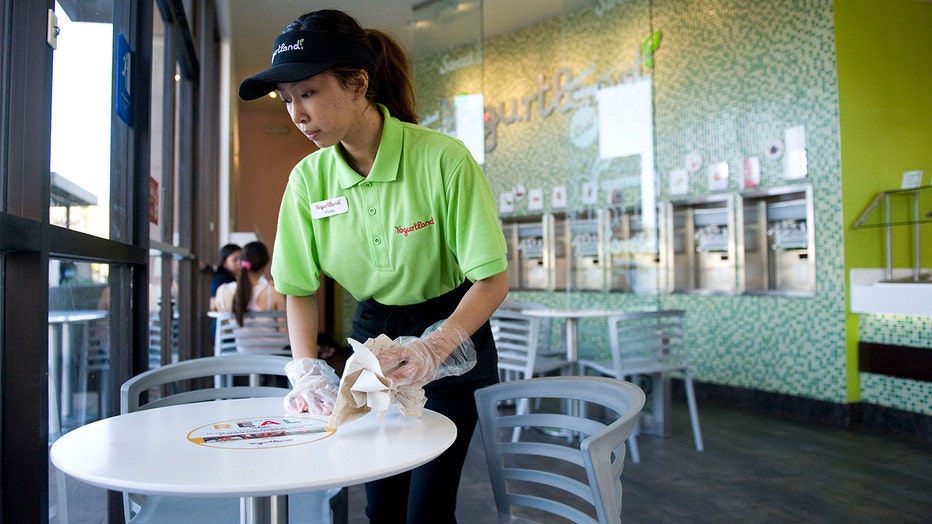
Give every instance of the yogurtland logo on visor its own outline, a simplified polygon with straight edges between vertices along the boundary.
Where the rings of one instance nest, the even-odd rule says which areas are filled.
[[[273,51],[272,56],[272,60],[274,61],[276,55],[280,53],[288,51],[303,50],[303,46],[304,38],[299,38],[295,43],[291,44],[282,43]]]

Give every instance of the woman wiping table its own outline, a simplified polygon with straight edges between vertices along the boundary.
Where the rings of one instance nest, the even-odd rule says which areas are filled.
[[[320,149],[299,162],[292,171],[281,205],[272,271],[276,288],[286,296],[296,385],[290,397],[293,409],[325,409],[313,388],[324,386],[314,378],[321,368],[317,355],[317,292],[321,273],[333,278],[359,301],[351,335],[360,342],[384,334],[397,342],[395,348],[378,354],[379,361],[397,385],[425,386],[427,408],[448,416],[457,424],[457,441],[446,453],[415,471],[366,484],[370,522],[453,522],[460,473],[477,418],[472,391],[497,381],[497,359],[488,320],[508,292],[506,250],[493,195],[483,172],[460,141],[418,125],[407,57],[395,40],[381,31],[361,28],[353,18],[340,11],[324,10],[305,14],[288,26],[274,43],[271,67],[243,81],[239,97],[250,101],[277,90],[295,125]],[[470,345],[475,347],[478,362],[468,373],[434,380],[438,367],[451,355],[459,355]]]

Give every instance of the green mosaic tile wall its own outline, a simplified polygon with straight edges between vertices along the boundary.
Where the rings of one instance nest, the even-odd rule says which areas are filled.
[[[844,266],[841,254],[842,236],[839,143],[832,9],[830,1],[769,2],[765,10],[756,2],[742,0],[705,2],[665,1],[654,3],[654,25],[668,35],[658,56],[655,77],[658,168],[661,174],[683,165],[686,154],[696,150],[708,163],[726,161],[732,173],[739,172],[743,157],[758,156],[761,160],[761,187],[784,186],[781,160],[769,160],[765,154],[766,144],[792,126],[805,125],[809,170],[806,181],[814,186],[817,292],[812,298],[663,295],[662,306],[686,309],[696,356],[696,375],[707,381],[838,402],[846,401]],[[691,176],[689,197],[708,194],[705,171],[701,170]],[[740,192],[739,178],[732,175],[728,192]]]
[[[879,405],[928,415],[932,415],[932,383],[905,379],[901,379],[860,372],[862,400]],[[926,317],[899,315],[861,315],[859,319],[858,338],[862,340],[886,344],[910,346],[932,349],[932,321]]]
[[[495,194],[511,190],[517,184],[545,190],[544,212],[550,212],[550,190],[566,184],[569,211],[588,209],[582,202],[582,185],[640,176],[640,161],[630,157],[599,161],[594,92],[599,87],[651,76],[653,89],[655,158],[661,199],[669,198],[668,171],[683,167],[687,153],[700,152],[706,163],[727,162],[732,174],[740,172],[743,157],[761,156],[761,188],[784,186],[781,161],[765,159],[765,146],[791,126],[806,126],[809,176],[815,196],[817,292],[809,298],[676,294],[644,295],[598,292],[512,292],[512,299],[537,301],[556,306],[637,308],[658,307],[686,309],[696,380],[846,403],[845,302],[837,85],[832,0],[784,0],[762,3],[750,0],[598,0],[581,10],[513,34],[488,39],[480,46],[451,51],[416,65],[415,73],[421,112],[432,128],[451,128],[449,104],[456,93],[482,91],[488,111],[486,171]],[[932,394],[926,384],[906,384],[880,376],[864,379],[864,401],[924,413],[930,410]],[[580,322],[581,355],[605,354],[607,343],[603,321]],[[653,71],[642,67],[638,48],[653,29],[663,32]],[[709,195],[704,168],[690,177],[687,198]],[[875,339],[876,332],[900,327],[878,328],[863,326],[864,339]],[[734,196],[740,193],[739,178],[733,175],[726,193]],[[525,201],[517,201],[513,215],[532,215]],[[444,63],[462,64],[461,68],[439,72]],[[926,319],[917,323],[927,336],[929,325]]]

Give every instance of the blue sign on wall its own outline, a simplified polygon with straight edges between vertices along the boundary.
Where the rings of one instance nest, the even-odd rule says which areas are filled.
[[[132,53],[128,42],[123,33],[119,33],[117,42],[116,81],[117,96],[115,100],[117,115],[128,125],[132,125],[131,120],[131,91]]]

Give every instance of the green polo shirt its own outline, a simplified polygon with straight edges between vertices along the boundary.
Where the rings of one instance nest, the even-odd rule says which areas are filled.
[[[376,160],[367,178],[358,174],[345,162],[341,145],[320,149],[299,162],[291,172],[281,205],[272,266],[275,288],[285,295],[305,296],[317,292],[321,272],[331,277],[360,301],[372,298],[385,305],[414,305],[456,289],[466,278],[475,281],[503,272],[507,267],[505,242],[498,220],[495,201],[484,173],[461,142],[436,131],[399,121],[380,105],[385,120]]]

